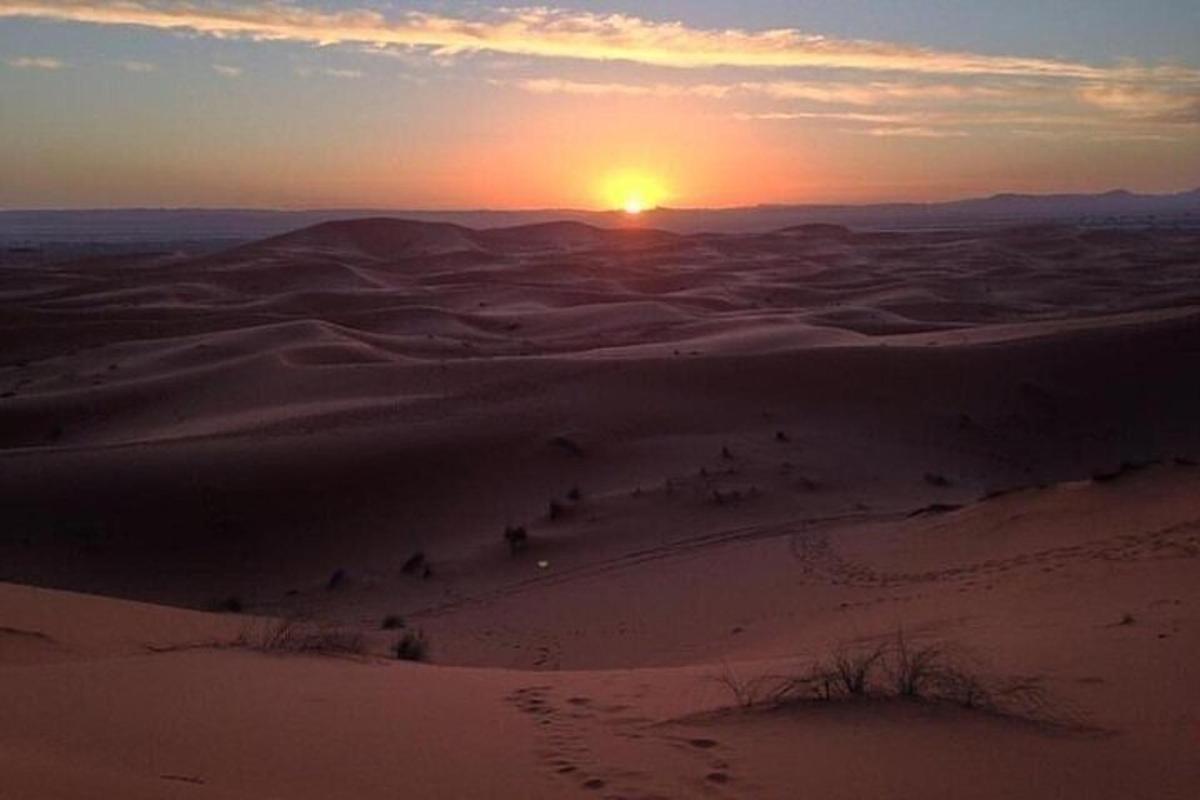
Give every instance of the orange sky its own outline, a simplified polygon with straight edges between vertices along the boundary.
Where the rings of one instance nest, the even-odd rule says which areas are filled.
[[[668,1],[672,16],[646,17],[619,3],[604,11],[545,7],[518,9],[446,1],[432,10],[376,11],[350,1],[202,4],[165,0],[131,2],[0,0],[0,172],[0,207],[93,206],[213,206],[445,208],[618,207],[635,200],[645,205],[724,206],[762,203],[944,199],[1003,191],[1182,190],[1200,184],[1200,61],[1195,47],[1178,52],[1162,42],[1189,42],[1184,6],[1144,30],[1125,15],[1093,19],[1125,34],[1078,44],[1064,27],[1061,42],[1043,42],[1040,20],[1018,0],[1005,4],[1013,24],[981,42],[976,22],[928,0],[913,0],[911,14],[928,22],[908,27],[905,14],[888,18],[757,0],[734,15],[728,6]]]

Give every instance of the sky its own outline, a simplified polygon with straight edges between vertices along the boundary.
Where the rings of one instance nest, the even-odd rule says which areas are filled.
[[[1200,186],[1200,3],[1195,0],[724,0],[506,2],[338,0],[215,2],[200,0],[0,0],[0,208],[96,207],[451,208],[628,208],[949,199],[1005,192],[1183,191]]]

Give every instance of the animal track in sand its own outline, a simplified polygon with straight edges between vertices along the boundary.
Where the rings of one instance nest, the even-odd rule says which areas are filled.
[[[994,578],[1024,569],[1064,569],[1074,564],[1098,561],[1133,562],[1152,559],[1200,558],[1200,542],[1195,535],[1200,529],[1200,520],[1188,520],[1183,522],[1150,531],[1118,535],[1081,544],[1047,549],[945,569],[920,572],[884,572],[844,557],[837,552],[826,535],[798,533],[792,539],[792,553],[807,574],[823,578],[833,585],[861,588],[881,588],[950,581],[971,585],[981,577]]]
[[[664,800],[679,788],[661,784],[668,773],[656,776],[626,765],[631,759],[640,766],[645,763],[661,763],[665,753],[655,756],[653,750],[663,747],[675,747],[689,759],[700,758],[689,793],[700,791],[710,795],[734,779],[727,759],[713,757],[721,746],[715,739],[698,737],[686,738],[665,734],[655,729],[655,721],[647,717],[627,715],[630,706],[617,702],[601,704],[587,696],[572,694],[556,702],[553,689],[543,686],[530,686],[513,691],[505,699],[538,720],[537,733],[539,744],[536,755],[547,771],[557,779],[569,781],[580,790],[602,792],[607,800]],[[617,746],[617,740],[635,743]]]

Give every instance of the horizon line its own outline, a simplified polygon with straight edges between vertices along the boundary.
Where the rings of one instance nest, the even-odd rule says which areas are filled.
[[[374,212],[424,214],[497,214],[527,213],[604,214],[627,215],[621,208],[521,207],[508,208],[478,207],[431,208],[376,206],[315,206],[295,207],[273,206],[199,205],[190,206],[175,205],[136,205],[107,207],[85,206],[57,206],[0,208],[0,214],[33,213],[190,212],[219,212],[291,214],[348,212]],[[885,200],[861,202],[768,202],[745,205],[713,206],[657,206],[643,210],[639,216],[661,212],[697,213],[765,209],[823,208],[866,208],[884,206],[934,206],[1000,198],[1019,197],[1023,198],[1098,197],[1121,195],[1142,198],[1165,198],[1200,193],[1200,183],[1195,188],[1160,192],[1141,192],[1120,187],[1094,192],[1074,192],[1066,191],[1035,193],[1027,192],[1000,191],[985,195],[967,195],[945,200]]]

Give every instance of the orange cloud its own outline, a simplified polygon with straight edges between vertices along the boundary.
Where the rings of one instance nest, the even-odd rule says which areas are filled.
[[[511,85],[531,93],[594,96],[667,97],[698,97],[721,99],[736,95],[759,95],[780,100],[803,100],[859,106],[873,106],[884,102],[994,100],[1030,99],[1045,96],[1046,90],[1040,87],[1002,87],[971,85],[880,82],[857,83],[843,82],[756,81],[721,84],[648,84],[574,81],[555,78],[537,78],[512,81],[492,80],[494,85]]]
[[[639,84],[604,82],[585,82],[551,78],[537,78],[512,81],[492,80],[493,85],[510,85],[534,94],[561,94],[587,96],[666,97],[690,97],[723,98],[737,90],[737,85],[703,84],[686,85],[666,84]]]
[[[1085,103],[1116,113],[1157,121],[1191,123],[1200,123],[1200,90],[1192,89],[1184,91],[1127,84],[1090,84],[1079,89],[1079,98]]]
[[[901,127],[879,127],[862,130],[852,130],[847,132],[879,137],[914,138],[959,138],[969,136],[967,132],[959,130],[935,128],[920,126],[903,126]]]

